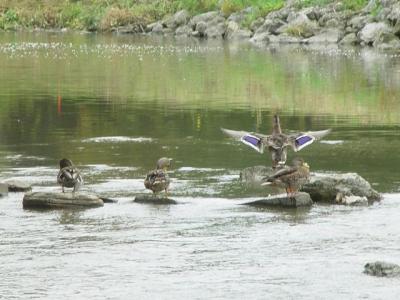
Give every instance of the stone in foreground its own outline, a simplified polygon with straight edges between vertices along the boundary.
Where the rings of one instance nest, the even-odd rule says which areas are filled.
[[[8,185],[4,183],[0,183],[0,197],[7,196],[8,192]]]
[[[178,204],[175,200],[168,198],[164,196],[160,196],[158,195],[154,196],[153,194],[142,194],[140,195],[136,195],[134,202],[139,203],[155,204],[159,205],[172,204]]]
[[[8,191],[11,192],[27,192],[32,190],[32,189],[31,185],[25,182],[20,181],[16,180],[10,180],[3,182],[8,185]]]
[[[276,195],[270,196],[266,198],[246,203],[243,205],[259,206],[266,207],[290,207],[288,208],[306,207],[311,206],[313,202],[309,194],[303,192],[299,192],[293,197],[289,197],[285,194]]]
[[[97,196],[92,194],[84,193],[68,193],[42,192],[26,193],[23,199],[23,208],[53,209],[62,208],[85,208],[100,207],[104,205],[104,202]]]
[[[383,262],[381,261],[377,261],[372,263],[367,263],[364,267],[364,273],[365,273],[372,276],[383,277],[399,277],[400,275],[400,266],[392,263]]]

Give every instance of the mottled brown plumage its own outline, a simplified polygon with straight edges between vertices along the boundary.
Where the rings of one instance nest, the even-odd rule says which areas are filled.
[[[271,184],[286,188],[285,189],[288,197],[293,197],[303,185],[308,182],[310,174],[309,167],[307,163],[305,163],[303,159],[299,158],[295,158],[292,163],[292,166],[283,168],[279,170],[271,176],[264,178],[266,181],[264,184],[265,185]]]
[[[167,173],[167,169],[171,166],[171,163],[172,159],[163,157],[164,158],[160,158],[157,162],[156,169],[148,173],[145,179],[144,184],[146,188],[150,190],[155,194],[164,190],[167,195],[168,193],[168,189],[170,182],[170,181],[169,177]]]
[[[82,184],[83,184],[83,180],[79,170],[74,166],[71,160],[64,158],[59,161],[59,165],[60,169],[58,174],[57,177],[57,181],[62,187],[62,191],[63,193],[65,187],[69,188],[73,188],[73,192],[78,191]]]

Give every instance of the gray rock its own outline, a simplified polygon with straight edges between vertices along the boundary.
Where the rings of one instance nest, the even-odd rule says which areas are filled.
[[[250,29],[251,31],[256,32],[258,28],[262,26],[263,25],[265,20],[263,19],[265,18],[260,17],[253,21],[250,25]]]
[[[270,41],[270,37],[269,39],[270,34],[267,32],[261,32],[263,33],[254,34],[254,35],[250,40],[250,42],[259,45],[265,45],[269,43]]]
[[[83,208],[100,207],[104,205],[104,202],[97,196],[93,194],[83,193],[66,193],[44,192],[38,192],[32,193],[26,193],[23,199],[23,208],[51,209],[52,208],[56,209],[61,208]]]
[[[197,31],[198,32],[200,36],[204,36],[207,29],[207,23],[203,22],[205,21],[201,21],[196,24],[195,31]]]
[[[303,186],[302,191],[309,193],[314,202],[323,202],[336,203],[339,192],[342,198],[351,196],[366,197],[369,203],[380,200],[381,196],[378,192],[374,190],[368,182],[356,173],[334,174],[320,174],[312,173],[309,182]],[[260,166],[246,168],[241,172],[240,177],[242,182],[250,186],[258,186],[262,183],[262,178],[272,175],[274,171],[270,167]],[[349,204],[353,198],[349,198]]]
[[[155,22],[150,24],[149,23],[146,27],[146,31],[148,32],[150,32],[154,29],[153,28],[159,24],[162,24],[159,22]]]
[[[153,27],[152,25],[152,31],[150,32],[157,34],[162,34],[163,32],[164,27],[163,26],[161,22],[157,22]]]
[[[184,10],[181,10],[174,14],[173,18],[174,22],[174,26],[177,27],[187,24],[190,18],[190,15],[188,11]]]
[[[252,36],[252,32],[249,30],[240,29],[240,25],[235,22],[231,21],[229,21],[226,28],[225,35],[224,37],[227,39],[232,40],[239,40],[248,39]]]
[[[359,42],[355,33],[350,33],[343,37],[343,38],[340,42],[340,44],[345,45],[353,45],[359,43]]]
[[[394,34],[390,32],[380,32],[376,38],[373,43],[374,44],[372,45],[380,50],[387,50],[400,49],[400,39]]]
[[[357,15],[353,17],[347,22],[347,26],[354,30],[351,31],[353,32],[357,32],[361,30],[366,24],[371,22],[372,21],[370,16],[358,15]]]
[[[20,181],[16,180],[8,180],[4,182],[4,183],[8,185],[8,191],[11,192],[24,192],[31,191],[32,188],[31,185],[25,182]]]
[[[216,11],[212,11],[208,12],[194,16],[189,22],[189,26],[191,26],[194,30],[199,22],[204,22],[206,23],[212,20],[218,16],[220,14]]]
[[[338,41],[342,39],[343,35],[343,31],[342,31],[338,29],[329,28],[321,31],[321,32],[314,36],[306,40],[307,43],[320,43],[325,44],[334,43],[338,43]]]
[[[286,34],[282,34],[280,35],[270,35],[269,37],[269,41],[270,43],[283,44],[296,44],[303,43],[304,41],[304,39],[300,37],[293,36]]]
[[[178,27],[175,32],[175,35],[178,36],[190,36],[192,33],[192,28],[187,25],[183,25],[179,27]]]
[[[225,33],[226,27],[224,23],[210,24],[211,23],[207,24],[207,28],[204,35],[208,38],[210,38],[214,39],[223,38],[223,37]]]
[[[313,36],[319,29],[318,25],[315,21],[311,21],[305,14],[299,13],[295,18],[288,22],[286,33],[287,33],[293,36],[298,36],[305,37],[305,38]]]
[[[393,25],[397,23],[398,24],[400,24],[400,3],[396,3],[398,4],[394,4],[390,9],[390,13],[387,16],[388,21],[390,21]]]
[[[288,198],[286,194],[276,195],[270,196],[266,198],[250,202],[244,203],[244,205],[267,207],[289,207],[293,208],[302,207],[307,207],[312,205],[313,203],[309,194],[303,192],[299,192],[293,197]]]
[[[323,201],[333,203],[334,204],[339,193],[345,196],[353,196],[366,197],[370,203],[381,200],[381,195],[371,187],[371,185],[362,177],[355,173],[347,173],[343,174],[312,174],[309,182],[303,186],[302,190],[309,193],[314,201]]]
[[[153,194],[143,194],[139,195],[136,195],[134,202],[138,203],[153,204],[161,205],[178,204],[176,201],[167,197],[159,195],[154,196]]]
[[[0,197],[2,197],[7,196],[8,192],[8,185],[4,183],[0,183]]]
[[[276,18],[272,19],[266,19],[262,26],[261,26],[257,29],[255,33],[258,34],[262,33],[267,32],[271,34],[276,34],[281,33],[278,29],[285,25],[287,25],[285,22],[280,19]]]
[[[390,29],[386,23],[380,22],[373,22],[375,23],[370,23],[365,25],[361,31],[359,32],[358,37],[360,40],[366,44],[373,44],[374,41],[383,33],[390,33]]]
[[[377,262],[367,263],[364,267],[364,273],[365,273],[372,276],[383,277],[399,277],[400,275],[400,266],[396,264],[379,261],[375,261]]]

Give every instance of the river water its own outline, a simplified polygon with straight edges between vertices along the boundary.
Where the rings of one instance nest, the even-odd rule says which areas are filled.
[[[70,157],[84,174],[85,190],[120,200],[117,204],[106,204],[101,208],[79,211],[74,210],[34,211],[22,209],[22,193],[16,193],[0,199],[0,299],[338,299],[399,299],[400,280],[375,278],[362,274],[365,262],[380,260],[400,263],[400,179],[398,170],[400,165],[400,56],[393,53],[379,53],[369,49],[307,48],[257,48],[242,44],[109,35],[30,33],[0,33],[0,179],[19,179],[33,184],[33,191],[59,191],[56,181],[58,159]],[[350,207],[315,204],[309,209],[284,210],[252,208],[240,204],[263,194],[263,190],[250,190],[240,184],[239,173],[244,167],[270,163],[269,158],[223,137],[219,127],[269,133],[274,113],[280,113],[282,128],[287,132],[333,128],[332,132],[323,142],[314,144],[298,153],[308,162],[314,172],[358,172],[385,196],[382,202],[368,207]],[[155,206],[132,203],[135,194],[145,192],[143,178],[161,156],[173,157],[171,196],[182,204],[171,206]],[[295,155],[289,151],[289,161]]]

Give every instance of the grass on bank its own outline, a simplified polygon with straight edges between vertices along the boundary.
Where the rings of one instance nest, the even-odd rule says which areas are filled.
[[[144,25],[162,19],[166,16],[170,15],[181,9],[186,9],[193,15],[212,10],[221,10],[226,16],[250,6],[254,8],[242,25],[249,26],[252,21],[284,6],[285,0],[0,0],[0,29],[9,30],[20,28],[67,28],[94,31],[108,31],[113,27],[134,24]],[[318,5],[325,5],[337,0],[298,0],[298,6],[303,7]],[[341,0],[348,9],[358,9],[366,5],[368,0]]]

